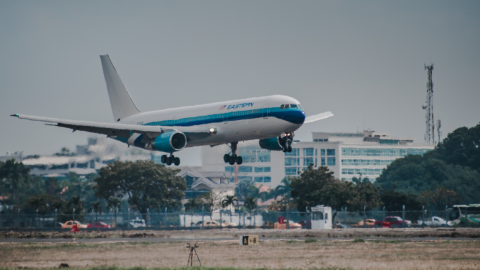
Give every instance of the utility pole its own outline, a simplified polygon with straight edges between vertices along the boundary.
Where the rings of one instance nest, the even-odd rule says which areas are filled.
[[[435,144],[435,123],[434,119],[433,100],[433,89],[432,74],[434,67],[432,63],[430,66],[428,66],[424,65],[424,69],[428,71],[427,92],[426,103],[421,107],[425,110],[426,110],[425,118],[426,122],[426,126],[425,141],[429,144]]]

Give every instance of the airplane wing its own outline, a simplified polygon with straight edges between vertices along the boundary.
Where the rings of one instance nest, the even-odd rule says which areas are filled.
[[[21,119],[44,122],[48,125],[63,127],[73,129],[73,131],[83,131],[107,135],[110,137],[117,136],[126,138],[130,138],[131,132],[144,134],[153,139],[162,133],[170,131],[177,131],[185,133],[188,139],[195,139],[209,136],[210,132],[207,128],[191,127],[180,127],[158,126],[135,125],[116,123],[106,123],[86,121],[70,120],[43,117],[18,114],[12,114],[11,116]]]
[[[329,112],[331,111],[326,111],[328,112],[325,112],[318,114],[306,117],[304,123],[305,124],[314,122],[328,118],[334,115],[333,114],[333,113]]]

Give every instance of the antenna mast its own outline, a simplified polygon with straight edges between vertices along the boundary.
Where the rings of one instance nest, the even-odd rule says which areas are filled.
[[[425,116],[426,122],[426,126],[425,141],[429,144],[435,144],[435,124],[434,120],[433,101],[433,91],[432,72],[434,68],[432,63],[430,66],[428,66],[424,65],[425,70],[427,70],[428,74],[427,91],[426,104],[425,104],[421,107],[426,110],[426,114]]]
[[[438,139],[438,143],[442,142],[441,141],[441,134],[442,136],[441,127],[441,121],[439,118],[437,121],[437,129]]]

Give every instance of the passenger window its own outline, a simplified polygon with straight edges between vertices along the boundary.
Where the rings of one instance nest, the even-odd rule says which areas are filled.
[[[292,107],[290,108],[297,108],[297,105],[293,104],[289,105]]]
[[[280,107],[280,109],[284,109],[284,105],[283,103]]]
[[[287,109],[291,106],[289,104],[285,104],[285,109]]]

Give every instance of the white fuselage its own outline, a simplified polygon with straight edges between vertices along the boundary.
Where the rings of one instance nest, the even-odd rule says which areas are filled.
[[[276,137],[285,132],[292,132],[301,127],[305,118],[304,112],[296,99],[286,96],[279,95],[269,96],[237,100],[200,105],[167,109],[136,114],[121,120],[119,123],[126,124],[181,127],[203,127],[209,129],[213,128],[216,132],[211,136],[189,140],[186,147],[190,147],[202,145],[213,145],[241,141]],[[282,104],[296,105],[297,108],[281,108]]]

